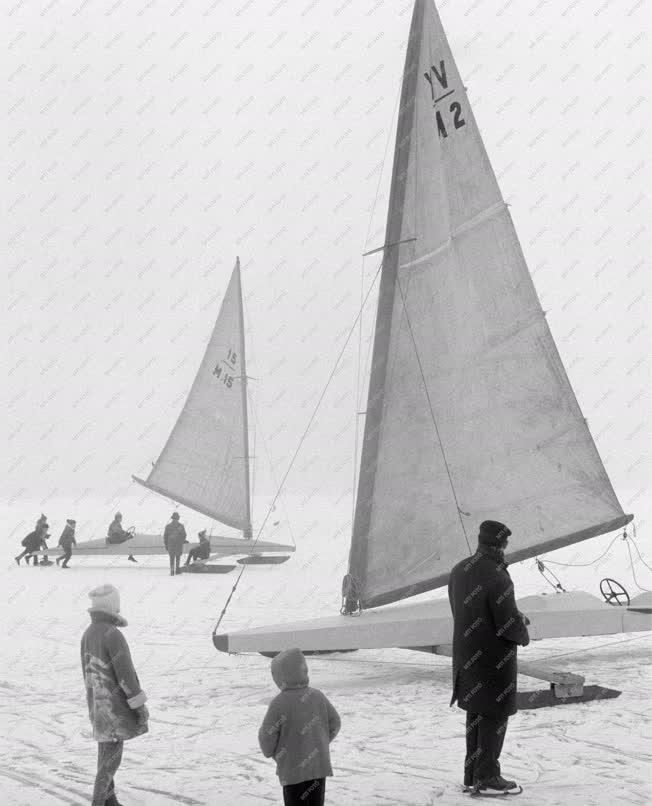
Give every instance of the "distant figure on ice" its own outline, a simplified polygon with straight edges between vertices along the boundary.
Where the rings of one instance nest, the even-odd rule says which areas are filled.
[[[330,758],[329,745],[339,732],[341,724],[337,711],[322,692],[309,686],[308,670],[304,656],[299,649],[288,649],[276,656],[271,663],[272,678],[281,691],[271,702],[258,734],[260,747],[265,757],[274,757],[277,765],[277,773],[282,787],[285,806],[323,806],[325,797],[325,778],[333,774]]]
[[[210,556],[210,539],[206,534],[206,530],[203,530],[198,533],[199,541],[199,545],[191,549],[188,553],[185,564],[187,567],[192,562],[199,560],[207,560]]]
[[[41,515],[34,530],[25,537],[21,542],[24,549],[22,553],[15,557],[15,561],[19,566],[21,558],[26,557],[26,564],[29,565],[29,560],[33,555],[33,565],[38,566],[38,556],[34,553],[48,548],[46,540],[48,529],[47,519],[45,515]]]
[[[122,514],[118,511],[114,517],[108,528],[107,536],[106,540],[107,544],[120,544],[132,538],[132,533],[123,529],[122,522]],[[127,559],[133,562],[138,562],[131,553]]]
[[[41,531],[41,543],[38,549],[48,549],[47,542],[50,536],[48,532],[49,528],[49,525],[47,521],[47,517],[42,513],[36,524],[36,529]],[[35,556],[34,559],[34,565],[38,564],[42,566],[48,566],[54,564],[49,559],[48,555],[44,554],[39,562]]]
[[[165,547],[168,552],[170,560],[170,575],[174,575],[180,573],[180,562],[183,551],[183,546],[186,541],[186,532],[184,527],[180,522],[180,517],[178,513],[174,512],[171,517],[171,521],[165,527],[163,538]]]
[[[495,793],[518,789],[516,782],[502,779],[499,761],[509,717],[516,711],[517,645],[528,646],[527,620],[516,608],[513,584],[506,568],[504,553],[511,532],[503,523],[485,520],[480,526],[477,553],[455,565],[451,572],[448,589],[449,598],[454,620],[453,653],[453,693],[451,705],[457,700],[458,706],[466,712],[466,757],[464,769],[464,787],[480,792]]]
[[[60,568],[69,568],[68,563],[72,555],[72,546],[76,544],[75,533],[76,521],[73,519],[67,519],[65,527],[57,544],[63,549],[63,554],[55,559],[58,566],[63,559],[63,562]]]
[[[49,525],[47,521],[47,517],[42,513],[36,524],[36,529],[41,531],[41,543],[37,550],[43,549],[47,550],[48,546],[46,541],[50,538],[50,534],[48,533]],[[38,564],[42,566],[48,566],[53,564],[48,555],[44,553],[39,562],[36,556],[34,558],[34,565]]]
[[[107,583],[89,592],[91,623],[81,639],[81,662],[86,691],[90,722],[93,728],[93,738],[98,744],[98,759],[92,806],[120,806],[115,793],[114,776],[121,762],[124,742],[147,732],[149,715],[145,703],[147,698],[141,687],[132,662],[127,642],[118,627],[125,627],[128,623],[120,614],[120,599],[118,590]]]

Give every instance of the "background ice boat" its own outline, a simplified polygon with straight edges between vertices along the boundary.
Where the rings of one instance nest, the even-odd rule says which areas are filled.
[[[146,480],[133,476],[135,481],[152,491],[233,528],[242,530],[243,539],[211,536],[211,552],[218,556],[244,555],[255,558],[259,564],[266,564],[265,553],[294,552],[294,546],[252,539],[246,362],[240,262],[238,257],[229,283],[215,327],[185,404],[162,452]],[[290,557],[270,557],[270,564],[276,564]]]
[[[288,553],[295,551],[295,546],[255,539],[252,534],[246,364],[240,262],[237,258],[217,320],[200,366],[182,410],[158,460],[154,464],[146,480],[132,476],[138,484],[179,504],[242,532],[242,538],[211,535],[211,558],[244,555],[242,560],[263,564],[277,564],[289,559]],[[121,544],[107,544],[104,538],[79,542],[74,549],[75,555],[95,556],[166,555],[162,536],[137,533]],[[196,541],[186,544],[186,551],[198,545]],[[57,549],[53,547],[41,554],[55,554]]]

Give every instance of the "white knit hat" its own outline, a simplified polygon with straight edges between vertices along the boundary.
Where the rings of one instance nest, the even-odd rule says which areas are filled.
[[[87,609],[89,613],[97,612],[108,614],[116,618],[120,626],[127,626],[127,621],[120,614],[120,598],[119,591],[112,584],[104,584],[92,590],[88,594],[91,600],[91,607]]]

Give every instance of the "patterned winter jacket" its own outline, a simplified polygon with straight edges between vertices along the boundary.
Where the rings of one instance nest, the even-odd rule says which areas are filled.
[[[141,687],[132,662],[127,642],[110,615],[101,613],[91,613],[91,623],[81,639],[81,661],[86,690],[90,721],[93,727],[93,738],[99,742],[131,739],[148,731],[147,723],[139,718],[136,710],[146,702],[147,698]]]

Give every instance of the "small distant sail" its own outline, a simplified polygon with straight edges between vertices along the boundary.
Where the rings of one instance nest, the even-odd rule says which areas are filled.
[[[209,343],[185,404],[162,452],[146,481],[134,479],[146,487],[194,510],[251,535],[246,394],[246,374],[240,264],[237,260]]]
[[[400,106],[386,235],[367,410],[349,569],[359,588],[363,607],[385,604],[445,584],[452,565],[475,550],[478,523],[487,518],[505,521],[513,531],[509,557],[518,560],[616,529],[632,519],[623,513],[576,400],[545,319],[508,210],[502,197],[433,1],[417,0],[412,20]]]

